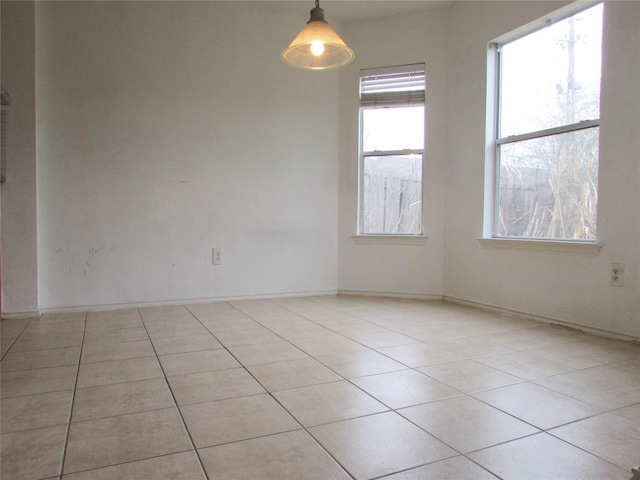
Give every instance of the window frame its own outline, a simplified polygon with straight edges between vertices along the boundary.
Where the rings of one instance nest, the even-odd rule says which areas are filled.
[[[600,127],[600,117],[562,125],[519,134],[500,137],[501,127],[502,77],[501,46],[513,42],[589,9],[599,4],[604,4],[603,0],[588,0],[575,2],[553,12],[540,19],[525,25],[488,43],[488,52],[487,71],[488,75],[487,90],[487,121],[486,138],[487,142],[485,172],[485,201],[483,235],[481,241],[495,240],[515,248],[521,248],[516,244],[530,242],[543,244],[548,247],[558,244],[576,244],[599,245],[595,239],[505,236],[499,234],[501,149],[503,145],[583,130]]]
[[[393,241],[408,239],[425,239],[424,229],[425,146],[426,142],[426,69],[424,63],[412,64],[361,70],[359,80],[359,98],[358,139],[358,185],[357,218],[357,232],[354,238],[372,238],[389,239]],[[364,210],[365,206],[364,197],[365,193],[364,176],[365,158],[370,157],[386,157],[395,155],[419,155],[421,164],[420,213],[420,227],[419,232],[411,233],[398,233],[364,232]],[[388,150],[378,150],[364,151],[364,111],[372,109],[407,107],[420,105],[423,109],[423,129],[422,148],[416,148]],[[410,90],[406,90],[407,101],[398,99],[394,97],[385,102],[385,93],[372,100],[363,101],[361,84],[363,77],[386,73],[406,73],[420,71],[424,78],[424,87],[417,96],[423,95],[421,99],[417,100],[415,92]]]

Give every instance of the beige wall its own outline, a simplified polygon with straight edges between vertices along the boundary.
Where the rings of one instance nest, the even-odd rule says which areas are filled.
[[[262,4],[215,2],[44,2],[36,5],[37,101],[37,189],[39,301],[42,310],[245,296],[336,292],[337,144],[337,71],[312,74],[287,67],[278,58],[303,18],[273,12]],[[223,248],[224,265],[212,266],[211,248]],[[5,255],[17,243],[7,221]],[[17,259],[26,266],[36,257],[32,251]],[[6,286],[16,281],[8,261]],[[16,312],[15,304],[7,300],[5,312]],[[18,204],[7,200],[3,205],[11,212]]]

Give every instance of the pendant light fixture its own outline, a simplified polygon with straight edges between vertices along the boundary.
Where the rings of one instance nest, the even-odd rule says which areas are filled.
[[[353,61],[355,54],[329,25],[324,18],[324,10],[319,7],[319,0],[315,0],[315,6],[310,13],[310,19],[286,49],[282,53],[281,58],[287,64],[293,67],[312,70],[319,70],[335,68],[345,65]]]

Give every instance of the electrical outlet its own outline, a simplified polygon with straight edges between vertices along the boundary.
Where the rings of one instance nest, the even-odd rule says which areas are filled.
[[[617,286],[621,287],[624,286],[624,264],[620,263],[611,263],[609,273],[609,286]]]
[[[217,248],[213,248],[215,249],[212,249],[212,261],[213,265],[222,265],[223,263],[223,254],[222,249]]]

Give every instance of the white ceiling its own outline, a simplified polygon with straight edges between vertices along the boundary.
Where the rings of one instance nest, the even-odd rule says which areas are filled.
[[[330,23],[346,22],[390,16],[400,14],[448,7],[453,4],[455,0],[325,0],[320,0],[320,7],[325,10],[325,18]],[[267,6],[274,11],[286,11],[295,12],[308,18],[310,10],[315,7],[315,0],[286,0],[282,1],[264,0],[259,3]],[[245,0],[233,0],[240,2]]]
[[[320,5],[325,11],[325,16],[328,21],[342,22],[375,18],[431,9],[445,8],[455,3],[454,1],[438,0],[353,0],[332,0],[324,1],[320,0]],[[310,5],[309,9],[314,7],[315,0],[312,0],[307,2],[295,1],[296,7],[301,4],[306,3]]]

